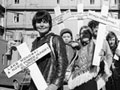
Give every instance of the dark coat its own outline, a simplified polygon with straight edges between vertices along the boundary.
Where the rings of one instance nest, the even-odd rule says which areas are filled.
[[[68,63],[66,52],[66,49],[65,44],[62,38],[59,36],[52,33],[51,33],[47,35],[41,38],[42,37],[38,37],[33,43],[32,50],[34,50],[42,45],[46,43],[48,43],[49,46],[50,44],[50,37],[53,36],[52,43],[52,44],[54,51],[53,51],[45,56],[39,60],[38,59],[37,64],[40,70],[43,75],[43,76],[48,84],[54,84],[58,86],[58,88],[62,86],[63,85],[63,81],[65,76],[65,74]],[[31,84],[30,85],[31,88],[32,86],[35,87],[34,84],[35,83]],[[37,90],[33,88],[32,88],[31,90]]]

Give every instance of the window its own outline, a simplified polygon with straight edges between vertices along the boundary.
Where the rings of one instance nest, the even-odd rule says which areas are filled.
[[[17,13],[15,14],[14,15],[14,22],[17,23],[19,22],[19,14]]]
[[[117,0],[114,0],[114,3],[117,4]]]
[[[15,4],[19,4],[19,0],[15,0]]]
[[[94,4],[95,2],[95,0],[90,0],[90,4]]]

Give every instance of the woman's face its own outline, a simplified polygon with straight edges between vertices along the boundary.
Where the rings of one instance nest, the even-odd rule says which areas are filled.
[[[108,42],[110,46],[111,47],[115,45],[115,37],[111,37],[113,38],[109,38]]]
[[[44,20],[40,21],[42,22],[36,22],[36,28],[39,33],[43,34],[49,31],[49,27],[50,27],[49,23]]]
[[[68,42],[72,41],[72,38],[70,34],[68,33],[64,33],[62,37],[65,43],[70,43]]]
[[[90,36],[88,32],[87,33],[86,29],[82,29],[81,31],[81,35],[80,36],[82,41],[84,42],[88,42],[90,38],[89,39]]]

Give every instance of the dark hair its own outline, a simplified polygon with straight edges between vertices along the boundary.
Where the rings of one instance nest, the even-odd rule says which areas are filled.
[[[115,43],[114,47],[109,47],[114,51],[115,48],[115,51],[118,45],[118,39],[115,33],[111,31],[107,34],[106,39],[108,41],[110,40],[108,39],[115,37]],[[108,42],[108,44],[109,44],[109,43]]]
[[[3,36],[4,32],[4,29],[1,25],[0,27],[0,36]]]
[[[90,35],[90,41],[92,38],[93,34],[91,28],[88,26],[83,26],[80,28],[79,35],[80,36],[83,29],[87,29],[85,30],[88,31]]]
[[[49,31],[51,30],[52,26],[52,20],[51,15],[47,12],[49,11],[43,10],[39,10],[34,16],[32,20],[32,24],[34,29],[36,30],[36,23],[38,22],[39,23],[43,20],[44,20],[49,23],[50,26]]]
[[[99,25],[99,22],[93,20],[89,22],[88,25],[92,30],[92,32],[94,28],[97,28],[95,27]]]
[[[18,80],[17,79],[13,79],[13,82],[18,82]]]
[[[60,35],[61,36],[63,36],[63,34],[68,33],[70,34],[72,39],[73,39],[72,31],[70,29],[66,28],[65,28],[61,30]]]

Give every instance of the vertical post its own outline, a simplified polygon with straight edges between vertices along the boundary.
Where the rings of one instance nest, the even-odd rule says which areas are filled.
[[[99,54],[102,48],[104,39],[105,39],[105,37],[106,25],[100,23],[99,26],[97,36],[96,45],[93,59],[93,65],[99,66],[100,62],[100,57],[102,56],[99,56]],[[109,1],[110,0],[105,0],[105,2],[104,2],[101,10],[101,14],[107,17],[109,8],[109,3],[108,5]],[[102,36],[102,37],[101,38],[101,36]]]
[[[105,25],[101,23],[100,22],[97,35],[97,39],[95,49],[93,60],[93,65],[99,66],[100,64],[100,60],[101,56],[99,56],[99,52],[100,53],[103,46],[103,42],[105,38],[106,25]],[[101,10],[101,14],[105,16],[106,17],[107,17],[109,8],[109,0],[104,0],[103,4],[102,2],[103,5]],[[104,88],[105,84],[105,82],[101,77],[97,82],[97,86],[98,90],[101,90],[99,89]]]
[[[78,2],[77,9],[78,14],[79,13],[83,13],[83,3],[82,2]],[[78,24],[77,27],[78,33],[76,34],[80,34],[79,33],[80,28],[83,26],[84,21],[82,20],[78,20],[77,23]]]
[[[60,5],[59,6],[60,0],[57,0],[57,6],[54,8],[55,16],[57,16],[61,14]],[[59,31],[59,32],[65,27],[63,21],[62,23],[58,25]]]

